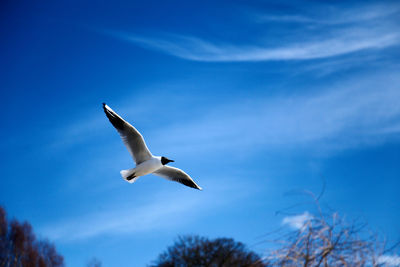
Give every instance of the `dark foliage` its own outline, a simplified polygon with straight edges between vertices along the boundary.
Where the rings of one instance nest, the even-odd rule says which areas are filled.
[[[101,267],[102,265],[101,261],[96,258],[92,258],[87,264],[86,267]]]
[[[4,208],[0,207],[0,266],[31,267],[55,267],[64,266],[64,261],[62,256],[58,254],[53,244],[52,244],[45,240],[37,240],[33,232],[31,225],[27,222],[21,223],[16,220],[7,221],[6,213]]]
[[[179,237],[173,246],[169,247],[166,252],[162,253],[155,262],[153,266],[162,267],[182,267],[190,266],[194,267],[198,266],[217,267],[233,267],[237,266],[244,267],[263,267],[265,266],[258,255],[253,252],[247,250],[244,244],[237,242],[229,238],[219,238],[212,240],[203,237],[195,236],[186,236],[184,237]]]

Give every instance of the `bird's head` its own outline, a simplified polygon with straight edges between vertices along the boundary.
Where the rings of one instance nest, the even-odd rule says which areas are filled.
[[[161,163],[164,165],[168,164],[170,162],[174,162],[174,160],[171,160],[163,156],[161,158]]]

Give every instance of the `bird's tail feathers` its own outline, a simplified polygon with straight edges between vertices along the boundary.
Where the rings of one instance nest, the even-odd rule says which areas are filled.
[[[120,171],[120,173],[124,180],[125,180],[130,183],[134,183],[139,177],[135,176],[134,167],[133,169],[123,170]]]

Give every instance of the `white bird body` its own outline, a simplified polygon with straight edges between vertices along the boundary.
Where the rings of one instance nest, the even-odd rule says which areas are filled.
[[[153,174],[169,180],[178,182],[190,187],[200,190],[202,190],[193,180],[190,176],[183,171],[177,168],[166,166],[169,162],[175,162],[165,157],[153,156],[147,147],[143,137],[137,130],[137,129],[123,119],[107,105],[103,102],[103,108],[105,113],[112,125],[116,128],[128,150],[136,163],[136,167],[128,170],[122,170],[120,173],[123,178],[130,183],[135,182],[140,177],[149,174]]]
[[[120,172],[122,177],[126,180],[131,183],[135,182],[140,176],[144,176],[145,175],[150,174],[160,169],[163,165],[161,162],[161,157],[157,156],[152,156],[152,158],[143,162],[139,164],[134,168],[127,170],[123,170]],[[128,180],[128,177],[132,177],[133,175],[133,179]]]
[[[161,157],[156,156],[155,158],[153,155],[152,159],[146,161],[142,163],[141,163],[134,168],[136,176],[141,176],[146,175],[152,173],[157,170],[161,168],[163,165],[161,162]]]

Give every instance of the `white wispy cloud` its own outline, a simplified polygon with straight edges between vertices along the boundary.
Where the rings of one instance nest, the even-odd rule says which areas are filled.
[[[145,48],[155,50],[187,60],[211,62],[270,61],[306,60],[328,58],[370,49],[380,49],[400,44],[400,35],[397,29],[399,25],[390,17],[400,12],[400,5],[383,5],[368,6],[355,8],[324,8],[332,11],[314,17],[301,14],[265,15],[251,14],[257,22],[273,21],[279,23],[291,22],[299,24],[296,33],[283,25],[278,25],[282,35],[275,37],[259,29],[259,41],[250,41],[246,44],[233,43],[222,39],[218,40],[196,36],[192,34],[188,35],[164,33],[141,35],[133,33],[110,31],[102,31],[107,34]],[[311,30],[302,24],[315,24]],[[252,40],[248,36],[244,36],[243,40]],[[263,38],[269,42],[263,42]],[[314,12],[318,14],[322,12]]]
[[[341,24],[361,23],[372,20],[384,19],[400,12],[400,5],[393,3],[383,3],[381,4],[377,4],[345,8],[341,8],[333,6],[328,6],[324,5],[320,6],[315,6],[314,9],[307,9],[309,15],[299,14],[282,14],[278,15],[268,14],[260,14],[255,11],[250,12],[249,17],[253,18],[257,22],[261,23],[270,22],[277,22],[279,23],[284,22],[295,23],[318,24],[336,25]]]
[[[42,227],[39,232],[52,240],[64,242],[68,242],[82,240],[102,235],[109,235],[128,234],[168,228],[175,226],[179,227],[181,223],[185,222],[185,218],[195,215],[190,212],[200,207],[200,199],[195,197],[188,198],[184,201],[178,201],[169,196],[163,200],[158,198],[152,202],[142,205],[135,206],[135,204],[129,205],[126,204],[122,205],[119,204],[117,208],[109,209],[104,211],[87,214],[80,216],[78,215],[74,218],[66,218],[59,222],[54,222]]]
[[[142,206],[130,206],[124,205],[122,209],[119,204],[117,210],[112,209],[97,213],[80,216],[76,218],[68,218],[58,223],[53,223],[42,228],[39,232],[53,240],[66,242],[86,239],[101,235],[107,234],[111,235],[116,234],[141,232],[150,230],[161,229],[164,227],[169,227],[171,222],[177,222],[174,218],[178,217],[183,220],[182,214],[200,204],[195,200],[190,199],[181,203],[169,202],[160,200],[160,204],[152,203]]]
[[[398,85],[399,79],[395,76],[386,73],[382,76],[372,77],[363,81],[357,78],[349,81],[343,81],[336,85],[330,85],[312,94],[294,95],[281,97],[249,99],[245,102],[239,101],[216,107],[201,118],[183,125],[174,125],[161,131],[168,134],[168,144],[182,149],[195,150],[199,152],[218,149],[242,151],[247,149],[280,147],[279,149],[295,147],[306,147],[314,151],[329,150],[341,150],[361,146],[366,146],[378,144],[397,139],[396,135],[400,121],[400,93]],[[165,143],[158,144],[168,150]]]
[[[337,150],[342,150],[354,147],[374,145],[398,140],[398,134],[400,130],[400,108],[398,104],[400,100],[400,79],[397,71],[359,76],[333,84],[320,85],[311,93],[287,94],[270,98],[255,96],[247,97],[245,102],[241,99],[228,99],[220,104],[204,107],[201,111],[193,109],[186,120],[182,121],[178,119],[158,125],[157,129],[147,131],[145,135],[148,144],[154,153],[165,151],[170,151],[178,154],[193,151],[197,153],[206,153],[210,150],[249,150],[279,147],[279,149],[292,147],[312,149],[316,151]],[[88,128],[83,124],[67,125],[65,129],[61,129],[62,139],[74,140],[76,135],[82,138],[93,139],[93,135],[87,135]],[[175,102],[168,109],[168,115],[180,114],[182,105],[196,101],[197,96],[193,95],[183,99],[174,98]],[[116,104],[118,112],[129,121],[141,119],[136,110],[132,105],[123,106]],[[109,127],[109,133],[114,132],[100,111],[93,119],[102,126],[95,126],[89,122],[92,128]],[[145,114],[149,118],[159,116],[158,111],[151,105]],[[157,103],[157,99],[166,99],[165,95],[156,92],[148,97]],[[115,143],[121,143],[117,136],[113,136]],[[103,131],[94,131],[94,135],[99,135]],[[72,136],[65,136],[65,133],[70,133],[73,128]],[[126,157],[126,151],[121,151],[121,156]]]
[[[396,255],[381,255],[383,256],[379,256],[377,263],[387,267],[396,267],[400,266],[400,256]]]
[[[214,62],[266,61],[291,60],[304,60],[325,58],[332,57],[355,52],[370,49],[379,49],[399,44],[400,40],[400,35],[396,32],[387,31],[383,32],[379,32],[372,29],[350,29],[352,30],[338,32],[331,36],[324,36],[317,40],[296,42],[281,44],[275,46],[271,46],[259,44],[239,45],[219,42],[219,43],[206,40],[197,37],[172,34],[163,34],[163,37],[157,36],[141,36],[133,34],[123,33],[113,33],[113,35],[145,48],[155,50],[181,58],[188,60]]]
[[[304,228],[305,224],[313,218],[313,216],[309,213],[307,211],[303,213],[303,214],[291,216],[287,216],[283,218],[282,223],[283,225],[287,225],[294,229],[298,229],[300,230]]]
[[[238,190],[244,186],[238,178],[233,177],[229,177],[229,184],[225,177],[218,180],[210,181],[207,190],[194,195],[192,190],[186,190],[182,187],[172,192],[159,191],[155,190],[152,194],[151,199],[142,200],[131,200],[125,203],[116,203],[111,199],[108,200],[108,208],[104,208],[101,212],[90,212],[86,214],[75,214],[75,216],[64,218],[60,218],[59,221],[50,222],[40,227],[38,231],[40,234],[58,242],[75,242],[105,235],[113,236],[123,234],[129,234],[160,230],[165,229],[169,230],[176,229],[189,224],[193,220],[204,215],[204,209],[208,212],[213,209],[217,209],[233,203],[245,197],[252,192],[254,193],[257,189],[252,190],[251,186],[247,186],[248,192],[239,192]],[[224,198],[216,197],[224,194]]]

